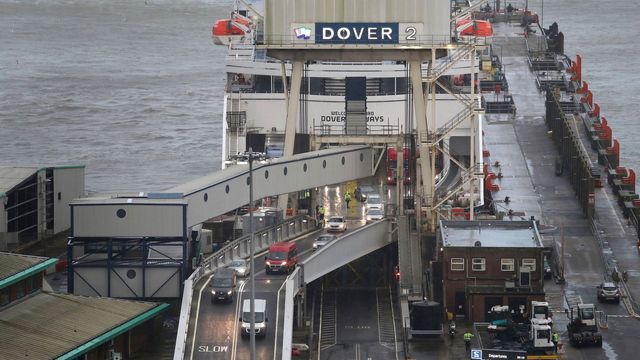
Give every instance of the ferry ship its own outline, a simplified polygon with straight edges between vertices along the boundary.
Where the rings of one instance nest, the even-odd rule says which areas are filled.
[[[397,150],[402,147],[404,168],[403,183],[410,186],[416,177],[415,159],[419,156],[419,148],[408,66],[401,61],[313,61],[305,63],[296,127],[294,154],[331,146],[336,137],[359,136],[378,138],[372,145],[380,150],[387,184],[394,185],[397,180]],[[246,163],[246,152],[250,150],[263,154],[264,158],[276,158],[283,155],[287,106],[284,92],[285,84],[289,86],[292,68],[290,63],[269,58],[262,46],[263,1],[236,1],[231,17],[216,21],[212,28],[212,37],[214,44],[228,47],[225,66],[227,77],[224,96],[222,168],[239,163]],[[477,134],[481,132],[481,121],[473,121],[483,116],[469,107],[468,103],[477,102],[472,108],[481,108],[482,97],[472,95],[471,78],[477,87],[480,79],[482,88],[493,91],[503,83],[499,59],[491,54],[490,47],[492,33],[491,22],[470,19],[471,10],[479,7],[466,2],[454,6],[454,41],[473,41],[476,52],[452,52],[447,56],[436,60],[435,68],[446,69],[435,90],[435,102],[429,92],[425,99],[427,113],[437,119],[437,128],[450,127],[451,133],[441,138],[436,158],[436,187],[442,196],[460,185],[470,165],[470,150],[458,151],[466,146],[469,131]],[[347,124],[345,95],[359,91],[360,81],[364,84],[364,107],[362,116],[366,122],[355,126]],[[467,196],[450,203],[468,206],[470,190],[468,186],[456,191]],[[298,29],[295,35],[299,40],[310,36],[310,29]],[[475,204],[483,203],[483,194],[475,189]],[[403,137],[402,145],[389,141],[395,137]],[[513,102],[506,104],[506,112],[514,112]],[[478,142],[475,151],[478,160],[482,144]],[[427,77],[428,63],[422,66],[423,77]],[[431,114],[432,105],[437,109]],[[485,71],[480,71],[480,63]]]

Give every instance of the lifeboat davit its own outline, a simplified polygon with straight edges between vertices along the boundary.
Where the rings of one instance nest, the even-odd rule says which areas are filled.
[[[482,37],[489,38],[493,36],[493,32],[492,25],[489,21],[481,20],[476,20],[466,19],[457,21],[456,26],[457,29],[462,29],[459,33],[460,36],[478,37]]]
[[[246,35],[250,30],[250,21],[246,19],[237,17],[239,18],[217,20],[214,24],[212,30],[212,35],[214,43],[218,45],[227,45],[232,42],[241,42],[245,40]]]

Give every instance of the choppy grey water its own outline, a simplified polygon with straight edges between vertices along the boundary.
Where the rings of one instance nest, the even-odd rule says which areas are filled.
[[[213,21],[230,13],[232,0],[117,0],[0,0],[0,165],[49,165],[86,164],[87,189],[94,191],[139,190],[147,191],[163,189],[220,168],[224,47],[211,46],[210,29]],[[584,77],[588,81],[622,145],[623,163],[638,168],[640,149],[636,144],[640,127],[636,123],[637,102],[640,91],[640,58],[637,54],[640,26],[633,2],[581,0],[546,0],[544,18],[547,25],[556,20],[565,34],[567,54],[582,53],[584,60]],[[530,1],[530,7],[540,11],[541,2]]]
[[[95,0],[85,1],[0,1],[0,165],[86,164],[87,189],[94,191],[133,190],[159,190],[220,168],[224,49],[211,44],[211,24],[231,10],[231,0],[182,2],[150,0],[128,1]]]

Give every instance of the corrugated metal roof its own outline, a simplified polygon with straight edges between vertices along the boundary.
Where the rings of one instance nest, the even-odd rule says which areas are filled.
[[[31,167],[0,167],[0,198],[5,196],[5,194],[26,179],[37,172],[39,168]]]
[[[49,359],[58,357],[79,347],[91,340],[163,304],[108,298],[88,297],[65,294],[41,292],[0,312],[0,345],[0,359]]]
[[[5,279],[13,275],[26,270],[32,267],[37,264],[42,263],[50,258],[18,254],[0,252],[0,281]]]

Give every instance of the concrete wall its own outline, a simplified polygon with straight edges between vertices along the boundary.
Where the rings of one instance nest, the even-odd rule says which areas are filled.
[[[75,237],[142,237],[146,236],[155,237],[182,237],[186,228],[184,221],[186,209],[183,205],[167,204],[150,204],[136,203],[134,198],[132,203],[127,203],[128,199],[122,199],[123,204],[72,205],[73,227],[71,235]],[[127,214],[122,218],[117,216],[118,210],[124,210]]]
[[[85,167],[67,167],[65,168],[54,168],[54,233],[58,233],[62,231],[67,230],[70,226],[70,209],[69,204],[74,198],[78,198],[84,196],[85,190]]]

